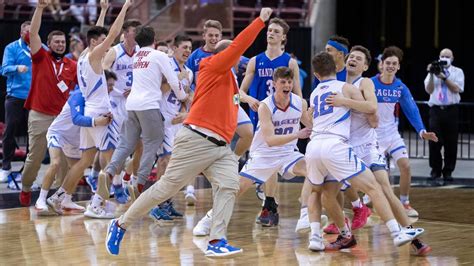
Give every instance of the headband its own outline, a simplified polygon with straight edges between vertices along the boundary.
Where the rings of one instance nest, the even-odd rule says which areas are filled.
[[[327,43],[327,44],[332,46],[338,50],[338,51],[342,51],[344,54],[344,55],[348,54],[348,49],[342,44],[336,41],[330,40]]]

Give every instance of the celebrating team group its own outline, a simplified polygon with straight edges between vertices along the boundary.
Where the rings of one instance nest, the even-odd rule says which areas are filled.
[[[295,232],[309,232],[309,249],[314,251],[337,250],[354,247],[357,243],[352,231],[364,226],[371,211],[360,198],[359,192],[364,193],[389,230],[395,246],[411,244],[418,255],[425,255],[432,249],[418,238],[425,230],[411,226],[409,218],[419,215],[409,204],[410,172],[407,150],[398,130],[398,122],[393,113],[397,102],[421,138],[437,142],[436,134],[426,131],[409,89],[396,75],[404,53],[395,46],[387,47],[382,54],[380,74],[368,79],[362,76],[371,64],[371,52],[360,44],[350,48],[347,38],[336,36],[329,39],[323,52],[316,54],[311,61],[315,79],[309,103],[302,97],[298,63],[284,49],[290,27],[280,18],[271,18],[271,8],[262,8],[258,17],[232,40],[222,40],[222,25],[216,20],[207,20],[203,27],[204,46],[192,51],[192,40],[184,35],[175,36],[171,52],[165,53],[157,49],[154,29],[135,20],[124,20],[132,1],[127,0],[108,31],[103,24],[108,5],[106,0],[101,1],[101,15],[97,22],[87,33],[88,46],[75,62],[64,57],[65,34],[59,31],[50,32],[46,48],[38,35],[43,9],[49,4],[48,0],[39,0],[31,24],[29,38],[33,68],[32,88],[25,106],[30,109],[30,120],[47,129],[46,140],[37,139],[34,145],[47,144],[51,157],[51,164],[44,177],[41,192],[35,207],[39,214],[74,212],[93,218],[111,219],[107,230],[106,247],[109,254],[118,255],[124,235],[131,224],[146,214],[157,220],[171,220],[182,215],[174,209],[172,198],[184,187],[186,201],[192,204],[196,199],[193,186],[196,176],[203,174],[212,185],[213,206],[194,228],[194,236],[210,236],[205,256],[216,257],[232,255],[244,251],[227,242],[227,227],[230,222],[236,198],[256,184],[264,188],[264,203],[256,223],[269,227],[278,225],[278,176],[288,179],[298,176],[305,177],[300,196],[301,209]],[[92,174],[87,179],[94,193],[86,208],[71,201],[72,195],[85,170],[92,165]],[[25,185],[19,200],[29,205],[32,178],[38,155],[28,154],[22,181]],[[385,157],[390,155],[401,169],[400,200],[390,187]],[[242,55],[253,42],[268,20],[266,50],[248,60]],[[51,197],[46,196],[64,155],[70,167],[61,186]],[[114,205],[108,201],[113,188],[115,203],[130,207],[119,218],[115,218]],[[156,161],[159,181],[144,191],[144,186]],[[354,213],[351,223],[344,213],[344,196],[350,200]],[[339,234],[336,241],[324,244],[322,229],[327,233]],[[297,140],[310,138],[305,154],[298,151]],[[54,83],[53,90],[38,90],[40,82]],[[239,173],[239,158],[248,152],[248,158]],[[246,70],[240,85],[237,77],[245,64]],[[249,116],[240,106],[240,101],[249,104]],[[45,81],[50,71],[56,79]],[[61,110],[58,116],[46,107]],[[122,33],[121,42],[114,46],[114,42]],[[326,226],[327,217],[322,212],[328,215],[332,223]]]

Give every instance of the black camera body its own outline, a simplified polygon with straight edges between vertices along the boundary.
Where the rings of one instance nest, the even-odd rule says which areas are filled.
[[[431,73],[435,75],[439,75],[443,70],[443,67],[447,65],[447,62],[443,60],[436,60],[432,62],[430,67],[429,69],[429,73]]]

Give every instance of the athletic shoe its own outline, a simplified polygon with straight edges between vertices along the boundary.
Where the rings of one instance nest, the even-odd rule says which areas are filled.
[[[154,208],[149,212],[149,217],[156,221],[172,221],[173,219],[167,212],[167,211],[158,206]]]
[[[53,195],[46,200],[47,204],[58,214],[61,215],[63,214],[63,210],[61,205],[62,199],[59,198],[55,195]]]
[[[346,238],[341,235],[340,234],[337,238],[337,240],[333,242],[326,245],[325,250],[328,251],[335,251],[343,249],[347,249],[353,247],[357,244],[357,242],[354,235],[353,234],[350,238]]]
[[[310,232],[310,222],[307,213],[305,213],[297,222],[297,224],[295,230],[296,233],[302,234]],[[323,228],[326,226],[327,226],[328,221],[328,217],[325,215],[321,215],[320,225],[322,229]]]
[[[279,214],[268,210],[265,207],[261,212],[259,217],[258,218],[259,221],[262,226],[267,227],[277,226],[279,222]]]
[[[241,248],[234,247],[228,244],[226,239],[222,238],[217,243],[213,244],[209,243],[206,250],[205,255],[208,257],[223,257],[232,255],[244,252]]]
[[[399,247],[411,242],[413,240],[420,236],[424,233],[424,229],[422,228],[401,228],[401,231],[396,233],[392,233],[393,241],[395,245],[395,246]]]
[[[37,200],[35,204],[35,209],[38,215],[41,216],[47,215],[50,214],[48,206],[45,201],[41,200]]]
[[[426,256],[430,251],[431,253],[432,248],[428,245],[422,242],[421,239],[415,239],[411,241],[411,244],[412,248],[416,255],[421,256]]]
[[[183,218],[183,214],[177,211],[173,206],[173,202],[168,202],[170,203],[166,203],[163,205],[163,209],[167,212],[170,217],[175,218]]]
[[[93,206],[90,204],[88,204],[88,205],[85,212],[84,211],[84,216],[92,218],[103,219],[112,219],[116,217],[113,215],[115,214],[106,212],[104,206]]]
[[[194,193],[192,193],[186,192],[185,195],[185,199],[187,206],[194,206],[196,201],[197,201],[197,199]]]
[[[212,224],[212,218],[210,217],[206,214],[196,225],[193,229],[193,235],[196,236],[204,236],[209,235],[210,231],[210,228]]]
[[[367,222],[368,217],[371,215],[371,211],[367,206],[363,204],[362,207],[358,208],[353,208],[353,211],[354,215],[352,221],[351,229],[354,230],[364,227],[364,226]]]
[[[312,250],[313,251],[323,251],[325,250],[325,246],[323,240],[323,238],[319,235],[311,235],[309,240],[309,244],[308,249]]]
[[[106,239],[106,248],[109,254],[112,255],[117,255],[119,254],[120,244],[126,231],[126,230],[118,226],[118,219],[114,219],[112,220],[111,220],[108,226],[107,234]]]
[[[414,209],[410,206],[409,202],[405,202],[403,205],[405,209],[406,213],[408,217],[419,217],[419,213]]]
[[[8,178],[11,173],[11,171],[9,170],[5,170],[1,169],[0,172],[0,183],[5,183],[7,182],[9,178]]]
[[[129,197],[125,192],[125,190],[121,183],[120,185],[113,185],[114,189],[114,197],[119,204],[125,204],[128,202],[129,198]]]
[[[28,207],[30,206],[31,202],[31,191],[27,192],[21,191],[19,195],[19,199],[21,206]]]
[[[68,212],[72,212],[81,213],[85,212],[86,208],[82,207],[84,206],[79,205],[74,202],[70,201],[66,202],[63,201],[61,204],[62,210]]]
[[[334,224],[336,223],[333,223],[327,226],[328,227],[323,227],[324,229],[323,228],[324,233],[329,234],[338,234],[340,233],[338,227]],[[349,221],[347,217],[345,217],[345,223],[349,225]]]
[[[256,194],[257,198],[263,201],[265,200],[265,194],[261,186],[264,184],[261,183],[256,183]]]
[[[89,174],[86,178],[86,181],[87,183],[90,187],[92,192],[95,193],[97,189],[97,187],[98,177],[94,177],[90,175]]]

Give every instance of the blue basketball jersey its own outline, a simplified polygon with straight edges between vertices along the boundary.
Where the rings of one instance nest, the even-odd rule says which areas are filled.
[[[264,52],[256,55],[255,68],[255,72],[254,77],[248,92],[249,95],[258,100],[261,101],[274,93],[273,82],[272,78],[274,70],[279,67],[289,67],[289,64],[291,57],[288,53],[284,53],[278,57],[272,60],[270,60]],[[249,116],[255,128],[258,121],[258,113],[253,111],[250,108]]]
[[[197,80],[197,77],[199,69],[199,64],[202,59],[210,56],[214,54],[213,53],[205,51],[200,47],[192,52],[185,64],[193,73],[194,78],[190,88],[194,91]]]

